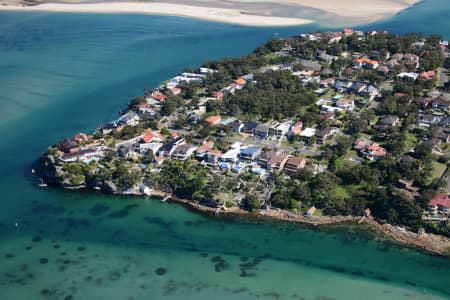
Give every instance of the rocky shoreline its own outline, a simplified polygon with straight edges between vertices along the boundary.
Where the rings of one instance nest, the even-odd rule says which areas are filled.
[[[278,209],[261,209],[254,212],[247,211],[238,207],[224,208],[226,207],[215,208],[202,205],[196,202],[185,199],[180,199],[166,192],[153,189],[151,197],[161,199],[167,198],[172,202],[178,203],[196,212],[212,215],[225,215],[231,217],[241,217],[258,221],[269,220],[295,223],[314,226],[358,225],[384,239],[402,246],[413,248],[431,254],[446,257],[450,257],[450,239],[442,236],[429,233],[415,233],[404,228],[385,223],[384,225],[372,217],[342,216],[331,216],[309,217],[300,214],[296,214],[290,211]],[[144,194],[135,194],[136,197],[145,196]]]

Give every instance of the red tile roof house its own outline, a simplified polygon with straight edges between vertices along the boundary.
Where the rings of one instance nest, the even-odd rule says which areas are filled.
[[[158,101],[165,101],[167,98],[167,96],[158,91],[154,91],[153,93],[152,91],[151,97]]]
[[[377,69],[379,66],[379,62],[375,60],[371,60],[367,58],[358,58],[354,60],[353,65],[354,67],[359,68],[364,67],[370,69]]]
[[[350,35],[354,33],[354,30],[350,28],[344,28],[343,31],[344,34],[349,35]]]
[[[424,72],[420,73],[419,78],[420,76],[420,79],[427,81],[434,80],[436,76],[436,72],[434,70],[430,70],[432,71]]]
[[[450,212],[450,194],[438,194],[429,202],[428,207],[429,211],[436,214],[437,212],[441,212],[445,214],[449,214]]]
[[[372,143],[371,145],[362,151],[363,155],[370,160],[378,159],[379,158],[386,155],[386,150],[377,143]]]
[[[239,86],[243,86],[246,82],[246,80],[244,78],[240,77],[234,81],[235,84]]]
[[[211,96],[214,98],[216,98],[220,100],[221,99],[224,97],[224,93],[220,91],[216,91],[212,92]]]
[[[159,132],[147,132],[143,137],[141,140],[145,143],[148,143],[154,141],[161,141],[162,137]]]
[[[213,126],[218,124],[221,120],[221,116],[219,115],[212,115],[214,116],[210,116],[205,119],[205,121],[211,125],[213,125]]]
[[[181,92],[181,88],[175,87],[174,87],[170,89],[170,92],[174,95],[179,95]]]

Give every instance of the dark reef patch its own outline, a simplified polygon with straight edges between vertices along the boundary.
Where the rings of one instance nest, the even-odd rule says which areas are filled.
[[[139,206],[138,204],[130,204],[119,210],[113,212],[106,216],[109,218],[123,218],[128,216],[130,210]]]
[[[92,216],[98,216],[103,214],[110,209],[110,207],[105,205],[100,204],[96,204],[88,210],[88,213]]]
[[[39,261],[41,264],[47,264],[48,263],[48,259],[46,258],[40,258]]]
[[[159,276],[165,275],[167,272],[167,270],[165,268],[159,267],[155,270],[155,273]]]
[[[36,236],[32,238],[32,242],[38,242],[42,241],[43,238],[40,236]]]
[[[34,214],[47,215],[60,215],[64,213],[65,213],[66,209],[62,206],[54,206],[49,204],[45,204],[41,203],[43,204],[39,204],[32,207],[32,211]]]

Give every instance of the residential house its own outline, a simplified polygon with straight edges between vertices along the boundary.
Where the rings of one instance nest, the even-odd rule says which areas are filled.
[[[429,201],[428,206],[429,211],[433,213],[433,214],[437,214],[438,212],[449,215],[450,211],[450,194],[438,194]]]
[[[254,131],[254,136],[260,139],[264,139],[268,137],[269,133],[269,126],[265,125],[266,124],[261,124],[256,127]]]
[[[435,127],[432,134],[433,138],[438,139],[443,142],[446,143],[450,143],[450,128],[441,126]]]
[[[163,145],[159,150],[159,155],[160,157],[169,158],[178,146],[184,144],[185,142],[183,138],[179,137],[176,138]]]
[[[389,60],[388,60],[385,64],[386,67],[390,69],[391,69],[398,64],[398,59],[393,58]]]
[[[74,141],[79,144],[87,142],[91,140],[92,138],[92,136],[88,136],[88,135],[83,133],[79,133],[74,136],[73,141]]]
[[[417,125],[423,127],[428,127],[439,124],[440,121],[441,123],[442,117],[440,116],[438,116],[430,114],[419,114],[417,118]]]
[[[276,174],[282,171],[286,164],[289,158],[289,156],[285,154],[281,153],[277,153],[271,157],[266,166],[267,169]]]
[[[212,150],[214,146],[214,142],[212,141],[208,141],[206,142],[205,142],[196,149],[196,158],[200,160],[203,160],[208,152]]]
[[[416,69],[419,65],[420,60],[419,56],[418,56],[414,54],[404,54],[403,57],[403,61],[404,61],[408,64],[416,66]]]
[[[162,93],[158,90],[156,90],[152,92],[151,95],[152,98],[158,101],[163,102],[167,99],[167,96]]]
[[[255,122],[249,121],[244,123],[244,127],[242,128],[241,132],[252,135],[254,135],[255,131],[259,124]]]
[[[356,82],[351,85],[351,87],[347,90],[351,93],[358,95],[364,91],[367,87],[366,83]]]
[[[379,121],[380,126],[381,125],[390,126],[390,127],[397,126],[399,124],[400,120],[401,119],[397,116],[392,115],[388,115],[384,117]]]
[[[377,88],[372,85],[368,85],[361,93],[361,95],[366,96],[373,97],[377,96],[379,92]]]
[[[140,117],[134,112],[133,111],[129,111],[129,112],[121,116],[116,122],[117,125],[124,125],[135,126],[139,124]]]
[[[241,88],[246,84],[246,80],[244,78],[240,77],[239,78],[234,81],[234,83],[238,86],[236,87]]]
[[[233,133],[238,133],[238,134],[242,132],[243,128],[245,127],[244,123],[239,120],[232,121],[229,125],[230,128]]]
[[[350,28],[344,28],[343,31],[344,35],[349,36],[347,35],[352,35],[354,32],[354,30]]]
[[[426,98],[422,97],[420,98],[416,98],[415,101],[420,107],[422,109],[428,109],[430,106],[433,99],[431,98]]]
[[[339,131],[339,129],[334,127],[325,127],[317,132],[316,135],[316,142],[319,144],[323,144],[330,138]]]
[[[156,156],[156,154],[163,145],[162,143],[156,142],[151,142],[149,143],[144,143],[136,144],[136,147],[140,154],[146,154],[150,153],[155,156]]]
[[[289,157],[286,163],[284,168],[288,174],[295,174],[299,170],[304,168],[306,164],[306,159],[302,157]]]
[[[402,60],[403,58],[403,53],[398,53],[394,54],[390,57],[393,59],[398,60]]]
[[[316,210],[315,206],[313,206],[309,208],[305,214],[307,217],[312,217],[316,211]]]
[[[287,135],[288,131],[289,131],[290,125],[289,123],[274,123],[269,129],[269,135],[277,137],[278,139],[282,137]]]
[[[127,158],[131,158],[134,159],[139,157],[139,153],[137,153],[132,145],[123,145],[118,148],[118,153],[119,157]]]
[[[366,58],[358,58],[353,61],[353,66],[356,68],[364,68],[376,70],[379,66],[379,62],[375,60],[373,60]]]
[[[366,148],[370,146],[373,142],[372,140],[364,138],[359,138],[354,142],[353,147],[355,150],[362,151]]]
[[[137,106],[138,110],[138,113],[141,115],[155,115],[156,113],[156,112],[160,111],[160,106],[153,105],[146,103],[145,103]]]
[[[228,151],[223,154],[220,159],[221,162],[236,162],[239,160],[239,156],[241,147],[241,145],[238,141],[230,146]]]
[[[271,150],[266,150],[268,151],[263,151],[258,158],[258,162],[262,167],[267,168],[268,168],[270,159],[276,155],[277,154],[275,151]]]
[[[64,139],[58,143],[58,149],[63,152],[66,153],[74,153],[79,151],[79,147],[77,142],[76,142],[72,139]]]
[[[370,160],[374,160],[384,156],[386,155],[386,150],[377,143],[373,142],[373,143],[361,150],[361,154],[365,157]]]
[[[441,99],[437,98],[439,99],[433,99],[431,103],[431,105],[433,109],[438,109],[446,111],[450,111],[450,101],[448,100]]]
[[[350,99],[344,98],[340,98],[340,99],[336,101],[336,107],[340,108],[341,109],[349,111],[353,111],[355,106],[354,102],[355,101]]]
[[[63,162],[68,162],[79,161],[83,163],[88,163],[94,160],[99,160],[104,155],[103,150],[101,147],[95,147],[91,148],[85,149],[79,151],[75,153],[66,153],[60,157]]]
[[[327,63],[331,63],[333,61],[337,59],[337,57],[335,56],[330,55],[325,53],[324,51],[322,54],[318,56],[318,60],[323,61]]]
[[[315,134],[316,133],[316,129],[312,128],[305,128],[304,131],[303,129],[299,135],[300,140],[304,141],[306,144],[310,143],[310,142],[312,138]]]
[[[250,147],[245,148],[240,150],[240,154],[239,156],[241,160],[249,161],[253,161],[260,155],[262,150],[261,148],[249,146]]]
[[[144,143],[149,143],[155,141],[159,142],[160,141],[162,140],[162,137],[160,133],[159,132],[155,132],[149,131],[142,137],[141,142]]]
[[[296,123],[291,126],[287,134],[288,138],[291,138],[295,136],[299,136],[302,130],[303,126],[303,125],[302,121],[297,121]]]
[[[421,80],[427,81],[434,80],[436,77],[436,72],[433,70],[429,71],[427,71],[421,72],[419,76]]]
[[[175,87],[173,87],[170,89],[169,90],[172,95],[177,95],[181,94],[182,91],[181,88]]]
[[[324,88],[328,88],[329,87],[334,86],[335,83],[335,79],[331,77],[330,78],[322,79],[319,83],[320,87]]]
[[[352,83],[351,82],[341,81],[336,81],[334,85],[334,89],[338,92],[342,93],[347,91],[352,85]]]
[[[210,166],[216,166],[219,162],[222,156],[222,152],[219,150],[208,150],[205,156],[205,162]]]
[[[171,157],[172,159],[179,160],[185,160],[192,156],[195,151],[197,148],[198,147],[190,144],[183,144],[181,145],[180,145],[172,152]]]
[[[214,91],[214,93],[213,91],[211,95],[214,99],[215,98],[219,100],[223,98],[224,97],[224,93],[220,91]]]
[[[382,66],[378,68],[378,73],[382,74],[383,75],[387,75],[389,72],[389,68],[386,66]]]
[[[443,119],[440,123],[440,125],[444,126],[445,127],[450,127],[450,116],[448,116],[444,118]]]
[[[205,119],[206,122],[213,126],[217,125],[221,120],[221,116],[219,115],[212,115],[214,116],[210,116]]]
[[[406,78],[411,80],[416,81],[419,75],[418,73],[412,72],[402,72],[397,75],[398,78],[404,79]]]
[[[200,66],[199,71],[202,74],[210,74],[215,73],[218,71],[216,70],[211,68],[201,67]]]

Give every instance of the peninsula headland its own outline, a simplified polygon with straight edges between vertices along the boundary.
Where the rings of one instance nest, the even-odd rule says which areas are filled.
[[[170,198],[201,211],[217,213],[245,213],[284,220],[314,224],[325,224],[345,222],[364,223],[399,242],[448,256],[450,247],[447,224],[450,207],[450,197],[444,180],[448,171],[450,132],[450,83],[447,69],[450,63],[448,42],[435,35],[425,37],[419,34],[397,35],[379,31],[361,32],[346,28],[341,32],[308,33],[288,38],[271,40],[246,56],[209,62],[198,68],[188,69],[131,101],[117,119],[97,128],[92,135],[81,133],[61,141],[49,148],[41,158],[41,173],[45,182],[70,189],[89,189],[121,195],[158,196],[165,201]]]

